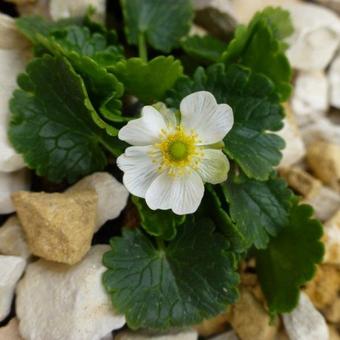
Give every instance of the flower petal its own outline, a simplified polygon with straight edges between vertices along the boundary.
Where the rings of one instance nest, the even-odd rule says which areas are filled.
[[[157,162],[153,162],[154,158],[150,157],[150,152],[154,152],[151,146],[134,146],[126,149],[124,154],[118,157],[117,162],[118,167],[124,172],[123,182],[128,191],[134,195],[140,197],[145,197],[146,192],[151,184],[156,178],[159,175]]]
[[[201,177],[204,182],[213,184],[217,184],[223,182],[227,179],[230,166],[229,162],[225,154],[221,150],[209,149],[203,149],[204,155],[202,160],[197,171]]]
[[[119,131],[118,138],[132,145],[142,146],[149,145],[153,144],[158,142],[160,138],[160,134],[162,129],[168,129],[161,113],[151,106],[144,106],[142,110],[142,117],[137,119],[132,120]]]
[[[201,146],[215,143],[222,141],[225,136],[232,128],[234,121],[232,108],[226,104],[217,104],[215,97],[210,92],[204,91],[200,91],[191,94],[185,97],[180,104],[181,118],[182,116],[181,122],[185,128],[189,130],[193,129],[198,134]]]
[[[147,191],[145,198],[148,205],[152,210],[161,209],[163,210],[168,209],[172,209],[174,213],[181,215],[194,213],[198,208],[203,197],[204,191],[204,185],[199,175],[195,172],[182,176],[176,177],[170,176],[165,172],[156,178]]]

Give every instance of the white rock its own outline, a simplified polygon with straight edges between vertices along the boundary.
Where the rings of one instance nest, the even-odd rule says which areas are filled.
[[[325,221],[335,214],[335,213],[340,207],[340,194],[329,188],[324,186],[323,186],[316,190],[305,198],[304,202],[309,204],[313,206],[314,210],[315,216],[322,221]]]
[[[304,125],[315,121],[326,114],[329,106],[328,81],[324,71],[312,71],[310,72],[299,72],[295,82],[294,91],[291,100],[291,104],[292,110],[297,120],[299,125]]]
[[[84,16],[86,13],[89,7],[93,7],[95,10],[95,14],[94,18],[104,22],[106,10],[106,0],[71,0],[73,1],[67,0],[50,0],[50,14],[53,20],[57,20],[76,16]]]
[[[319,4],[329,8],[339,13],[340,13],[340,0],[316,0]]]
[[[14,294],[15,287],[23,272],[25,267],[26,262],[23,258],[16,256],[8,256],[0,255],[0,321],[4,320],[8,315],[10,311],[13,298]]]
[[[1,226],[0,231],[0,254],[6,255],[19,256],[25,259],[29,258],[31,254],[26,243],[25,236],[18,219],[16,216],[11,216],[13,217],[8,218],[6,222]]]
[[[9,143],[7,135],[7,128],[10,110],[9,109],[9,102],[12,96],[13,91],[17,88],[16,81],[18,74],[25,70],[25,59],[21,50],[17,49],[0,49],[0,171],[10,172],[15,171],[24,167],[24,162],[21,156],[17,154],[13,147]]]
[[[92,247],[84,259],[72,267],[43,260],[38,261],[28,265],[25,276],[18,285],[17,290],[16,309],[20,332],[25,340],[98,340],[107,335],[110,331],[121,328],[125,323],[125,316],[117,315],[112,308],[110,298],[106,293],[102,284],[102,274],[106,269],[102,264],[102,257],[105,252],[110,249],[108,245],[97,245]]]
[[[339,45],[340,37],[340,22],[338,16],[332,11],[324,7],[309,3],[303,2],[297,2],[293,4],[285,4],[283,7],[289,10],[291,14],[293,25],[295,30],[293,34],[288,40],[290,46],[287,51],[287,55],[293,67],[297,69],[306,71],[313,70],[320,70],[325,69],[334,55]]]
[[[285,140],[286,146],[282,152],[283,156],[279,166],[283,166],[287,167],[292,165],[300,161],[304,157],[306,150],[300,133],[297,126],[288,116],[284,121],[284,126],[282,130],[278,131],[278,135]]]
[[[329,220],[325,223],[324,228],[324,235],[323,239],[325,247],[325,254],[323,260],[323,262],[332,264],[340,266],[340,207],[336,214]]]
[[[84,178],[68,189],[67,191],[77,191],[89,189],[94,189],[98,194],[97,212],[96,231],[107,221],[115,218],[119,216],[121,212],[126,206],[129,193],[128,193],[127,189],[110,174],[106,172],[98,172]]]
[[[283,314],[283,319],[284,325],[290,340],[328,340],[329,336],[328,329],[326,322],[324,318],[316,309],[313,305],[308,297],[305,293],[301,292],[299,303],[297,307],[289,314]]]
[[[15,208],[12,202],[11,198],[11,194],[14,192],[24,190],[28,190],[30,185],[30,179],[28,174],[26,170],[20,170],[16,172],[8,173],[0,172],[0,214],[8,214],[14,212]],[[1,152],[0,155],[1,158]]]
[[[140,332],[124,331],[117,334],[114,339],[117,340],[146,340],[150,339],[155,340],[194,340],[198,339],[198,335],[196,331],[192,330],[187,330],[189,331],[184,331],[177,333],[176,333],[153,335],[146,333]]]
[[[210,340],[237,340],[239,339],[236,334],[233,330],[230,330],[230,331],[223,333],[214,337],[210,338]]]
[[[340,95],[339,97],[340,89],[340,55],[338,55],[333,61],[328,72],[328,76],[330,87],[330,101],[331,105],[337,108],[340,108]]]
[[[331,143],[340,144],[340,125],[333,124],[329,119],[325,118],[320,118],[320,119],[311,124],[301,127],[301,131],[302,135],[304,141],[307,146],[314,143],[318,140],[323,140]]]
[[[105,336],[100,339],[102,340],[114,340],[113,333],[111,332],[109,333]]]

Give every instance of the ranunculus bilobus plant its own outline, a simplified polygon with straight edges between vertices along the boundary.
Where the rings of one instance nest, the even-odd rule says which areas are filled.
[[[124,20],[124,33],[117,24],[117,32],[92,21],[90,16],[51,23],[38,17],[22,17],[17,20],[18,29],[33,43],[35,56],[18,79],[18,87],[11,101],[10,140],[30,168],[53,182],[67,180],[71,183],[85,175],[106,168],[109,159],[114,158],[123,175],[123,181],[139,214],[140,227],[135,229],[122,228],[122,235],[110,239],[112,249],[104,255],[103,262],[107,269],[103,277],[103,283],[117,312],[125,314],[129,327],[161,330],[188,326],[221,313],[238,299],[239,263],[251,256],[256,258],[256,270],[271,316],[290,311],[296,306],[301,285],[312,278],[316,264],[321,261],[323,249],[320,239],[322,232],[321,224],[312,217],[312,207],[301,204],[275,170],[281,159],[284,141],[274,133],[282,128],[284,115],[282,103],[288,99],[291,91],[291,70],[285,54],[285,40],[293,31],[288,13],[280,8],[268,8],[256,14],[248,26],[238,26],[231,41],[223,41],[209,35],[201,37],[188,35],[194,18],[190,0],[121,0],[120,4]]]

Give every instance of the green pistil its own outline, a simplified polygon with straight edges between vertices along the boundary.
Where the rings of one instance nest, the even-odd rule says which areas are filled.
[[[188,148],[186,144],[180,141],[175,141],[169,145],[169,149],[168,149],[170,157],[174,160],[177,161],[181,161],[187,158],[188,154]]]

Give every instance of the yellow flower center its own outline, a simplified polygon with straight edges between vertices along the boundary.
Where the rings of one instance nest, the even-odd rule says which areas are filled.
[[[159,169],[161,171],[168,169],[168,173],[171,175],[182,175],[188,171],[196,169],[202,156],[202,150],[196,145],[199,142],[197,134],[193,131],[187,133],[182,126],[177,126],[175,131],[167,132],[163,130],[161,132],[161,142],[154,145],[161,153],[162,157]]]

